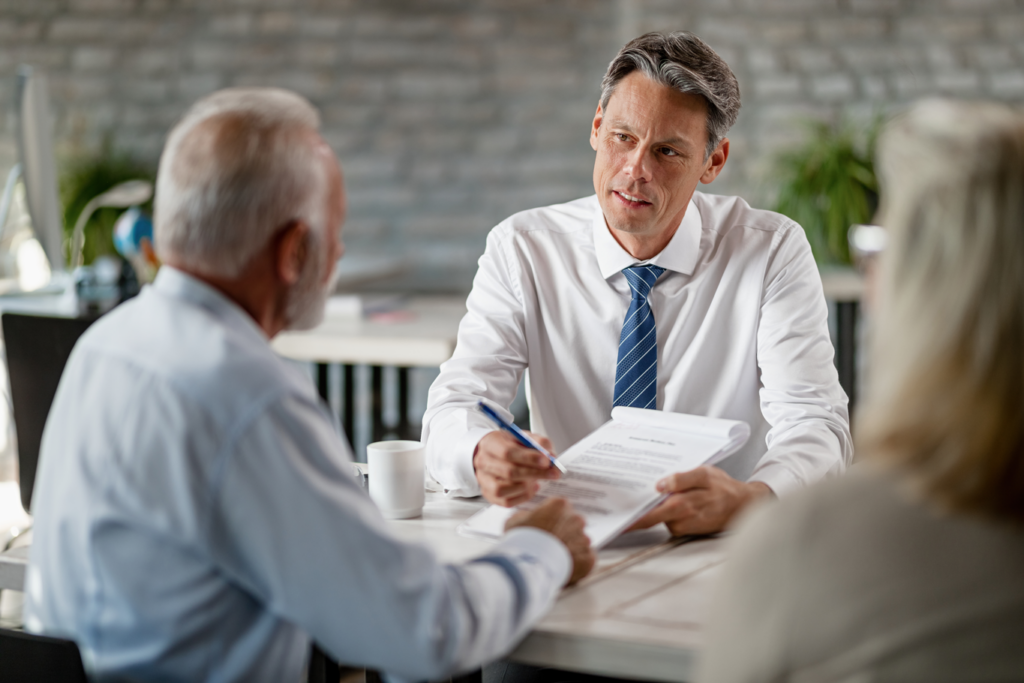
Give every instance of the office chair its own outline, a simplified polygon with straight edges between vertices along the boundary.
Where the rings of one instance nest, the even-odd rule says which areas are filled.
[[[87,679],[78,649],[75,642],[6,629],[0,629],[0,683],[87,683]]]
[[[96,318],[63,318],[10,313],[4,313],[0,318],[5,344],[17,441],[21,501],[25,510],[29,512],[43,430],[62,372],[75,343]]]

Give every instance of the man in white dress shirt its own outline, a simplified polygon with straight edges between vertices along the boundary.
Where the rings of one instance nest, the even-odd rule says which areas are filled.
[[[34,500],[34,539],[27,578],[26,624],[30,630],[77,640],[89,675],[96,680],[169,681],[300,681],[312,639],[341,662],[383,670],[405,680],[440,679],[501,656],[545,613],[566,580],[584,576],[594,560],[579,519],[561,502],[515,521],[505,539],[484,557],[462,565],[441,564],[428,548],[398,541],[352,475],[351,454],[305,374],[275,354],[267,342],[281,330],[310,327],[321,320],[335,262],[343,253],[339,233],[346,205],[340,167],[318,132],[318,114],[305,100],[283,90],[224,90],[197,103],[170,134],[160,165],[156,199],[156,246],[165,264],[153,285],[93,325],[75,347],[63,376],[44,433]]]
[[[613,405],[627,405],[747,421],[753,433],[746,447],[720,465],[669,476],[657,486],[671,496],[636,525],[644,528],[664,521],[675,534],[718,532],[750,500],[773,493],[779,495],[845,469],[852,456],[846,397],[838,383],[820,279],[802,228],[782,215],[750,208],[741,198],[702,194],[695,189],[716,179],[729,155],[728,129],[735,121],[740,105],[738,83],[728,66],[698,37],[684,33],[644,35],[625,46],[608,67],[591,131],[596,196],[515,214],[492,230],[470,295],[455,351],[432,386],[423,431],[431,473],[451,495],[479,496],[506,506],[532,498],[541,479],[559,477],[542,456],[495,429],[474,407],[482,399],[509,418],[508,408],[526,370],[533,431],[547,438],[541,441],[561,452],[609,419]]]

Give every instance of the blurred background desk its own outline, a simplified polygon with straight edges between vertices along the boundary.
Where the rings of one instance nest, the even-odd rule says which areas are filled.
[[[858,355],[857,348],[859,336],[857,324],[860,312],[860,303],[864,293],[865,285],[863,277],[853,268],[838,267],[820,269],[825,298],[830,302],[830,318],[835,312],[834,321],[830,320],[830,325],[835,351],[835,360],[840,382],[849,399],[849,405],[852,413],[857,401],[858,377]]]
[[[363,364],[371,366],[370,410],[371,416],[371,442],[387,436],[419,439],[418,424],[413,424],[409,417],[409,367],[436,367],[451,357],[455,347],[459,323],[466,312],[464,295],[412,296],[390,310],[368,318],[360,315],[340,315],[329,311],[321,325],[311,331],[282,333],[272,341],[273,349],[287,358],[316,363],[317,387],[323,398],[330,404],[329,364],[342,365],[341,422],[350,441],[354,446],[356,396],[355,365]],[[398,424],[389,426],[384,424],[384,365],[397,367]],[[363,453],[357,453],[357,459],[364,460]]]
[[[282,333],[272,341],[273,348],[286,358],[315,363],[318,392],[330,404],[331,387],[329,367],[333,364],[341,365],[340,419],[357,459],[364,460],[362,448],[356,448],[356,407],[358,402],[355,372],[356,365],[370,365],[369,408],[370,442],[388,438],[419,439],[419,414],[411,415],[409,370],[413,367],[436,368],[451,357],[455,347],[459,324],[466,311],[464,294],[397,297],[399,303],[376,315],[366,316],[328,312],[323,323],[312,331]],[[851,409],[857,400],[857,356],[859,303],[863,293],[863,279],[855,270],[846,268],[823,269],[821,275],[826,298],[830,303],[830,326],[836,353],[835,360],[841,384],[849,397]],[[384,367],[396,367],[397,424],[386,424],[384,417]],[[366,301],[375,299],[371,293]]]
[[[28,562],[29,547],[25,546],[0,552],[0,591],[7,590],[22,591]]]

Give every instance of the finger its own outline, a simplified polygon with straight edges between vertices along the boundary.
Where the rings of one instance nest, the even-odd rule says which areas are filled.
[[[542,510],[553,517],[560,517],[564,515],[572,513],[572,507],[570,502],[564,498],[560,497],[553,497],[545,500],[537,509]]]
[[[513,528],[521,526],[527,521],[532,511],[526,510],[520,510],[506,520],[505,529],[507,531]]]
[[[478,472],[483,472],[498,479],[506,481],[521,481],[547,479],[552,478],[548,470],[529,467],[517,466],[505,461],[484,458],[477,467]]]
[[[553,455],[555,454],[552,444],[549,438],[545,436],[528,431],[527,434],[531,436],[535,441]]]
[[[691,513],[665,522],[671,533],[676,536],[714,533],[721,531],[729,520],[728,506],[722,504],[723,500],[710,490],[696,490],[686,494]]]
[[[536,451],[517,444],[495,450],[489,449],[477,457],[474,462],[476,469],[488,471],[498,476],[509,478],[526,476],[532,478],[545,478],[553,467],[550,462],[543,455]]]
[[[507,498],[507,507],[514,507],[522,503],[529,501],[536,494],[539,487],[535,484],[527,484],[524,492],[518,495]]]
[[[676,493],[698,488],[707,488],[711,477],[710,468],[702,466],[685,472],[674,473],[663,478],[656,485],[657,490],[666,493]]]
[[[515,448],[510,449],[507,453],[509,461],[522,466],[540,469],[547,469],[553,466],[550,460],[542,453],[535,449],[522,446],[517,444]]]
[[[630,526],[626,531],[631,531],[645,529],[652,527],[664,521],[664,508],[670,499],[667,499],[641,517]]]
[[[543,501],[530,511],[531,517],[538,526],[542,526],[551,533],[555,533],[559,525],[566,501],[561,498],[551,498]]]
[[[484,466],[488,463],[515,466],[532,469],[538,472],[545,472],[554,467],[552,463],[542,454],[538,451],[517,443],[513,444],[502,444],[501,448],[491,448],[482,453],[478,459]]]
[[[513,508],[521,504],[529,501],[532,497],[532,495],[528,493],[524,493],[524,494],[510,498],[506,499],[502,506],[503,507]]]
[[[581,561],[586,562],[594,551],[589,548],[581,546],[582,547],[569,549],[569,555],[571,555],[573,562],[577,562]]]
[[[521,466],[545,469],[551,466],[550,461],[537,450],[524,446],[509,433],[496,431],[488,434],[480,441],[474,454],[474,465],[479,469],[481,461],[489,461],[493,460],[512,463]]]
[[[572,537],[566,545],[571,554],[587,553],[591,547],[590,539],[584,534],[577,534]]]
[[[667,527],[673,536],[696,535],[701,535],[719,532],[724,528],[724,524],[721,518],[714,516],[708,516],[699,514],[684,519],[674,520],[666,522]]]
[[[647,529],[659,523],[659,522],[650,520],[651,513],[648,513],[629,526],[625,531],[628,532]]]
[[[499,436],[491,441],[488,448],[492,453],[511,458],[518,464],[532,465],[539,467],[546,467],[550,465],[548,458],[541,452],[531,447],[525,445],[512,435],[506,432],[501,432]],[[537,437],[538,442],[543,446],[550,445],[546,438],[536,435],[532,435]]]
[[[492,503],[506,507],[510,507],[509,501],[514,498],[527,494],[527,490],[528,483],[522,482],[508,482],[488,477],[482,477],[478,479],[481,486],[481,492],[486,500]],[[528,495],[532,496],[534,492],[530,491]]]
[[[495,496],[505,501],[522,498],[527,499],[532,498],[536,492],[539,485],[535,482],[510,482],[500,481],[495,488]]]
[[[700,491],[693,491],[692,502],[696,513],[688,518],[668,523],[669,528],[675,535],[716,533],[726,528],[734,518],[738,510],[743,506],[742,502],[729,495],[727,490],[713,488]]]
[[[563,517],[560,527],[567,535],[581,535],[585,526],[585,522],[582,517],[576,514],[569,513]]]
[[[573,514],[567,518],[563,518],[561,522],[556,530],[556,534],[570,550],[570,552],[576,552],[590,547],[591,543],[589,537],[585,534],[586,523],[580,515]]]
[[[684,520],[696,514],[694,494],[701,492],[699,490],[673,494],[663,502],[645,515],[630,527],[631,530],[648,528],[657,524],[665,522]]]
[[[675,520],[666,522],[666,526],[672,536],[702,535],[712,533],[717,530],[710,526],[707,521],[699,518],[687,518],[689,519]]]
[[[596,563],[596,555],[592,549],[586,552],[572,555],[573,565],[573,570],[569,579],[566,585],[570,585],[574,584],[586,576],[592,570]]]

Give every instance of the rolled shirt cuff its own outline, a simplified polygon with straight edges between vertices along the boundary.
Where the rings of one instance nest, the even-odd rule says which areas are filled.
[[[766,484],[777,497],[782,497],[800,489],[804,488],[804,484],[799,480],[795,474],[782,464],[769,464],[756,470],[748,480],[748,483],[759,482]]]
[[[487,428],[472,428],[463,435],[454,445],[450,465],[441,477],[437,477],[447,497],[475,497],[482,494],[475,473],[473,462],[473,457],[477,444],[487,434],[496,430]]]
[[[508,532],[489,554],[500,553],[528,563],[541,562],[555,580],[559,590],[569,580],[573,566],[571,555],[565,545],[555,536],[545,531],[532,527],[518,527]]]

